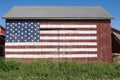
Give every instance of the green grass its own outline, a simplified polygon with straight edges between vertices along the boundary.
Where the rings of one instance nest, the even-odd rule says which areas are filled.
[[[120,64],[114,63],[109,63],[111,64],[105,63],[85,63],[69,62],[43,62],[39,61],[27,62],[21,62],[12,60],[10,61],[0,60],[0,80],[105,80],[109,79],[109,80],[113,79],[116,80],[120,80]]]

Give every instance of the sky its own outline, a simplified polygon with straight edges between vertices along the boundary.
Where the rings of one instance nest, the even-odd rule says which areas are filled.
[[[6,20],[2,19],[2,16],[6,14],[13,6],[101,6],[109,12],[109,13],[115,18],[111,20],[111,26],[115,28],[120,30],[120,0],[0,0],[0,26],[1,24],[4,28],[5,26],[5,21]]]

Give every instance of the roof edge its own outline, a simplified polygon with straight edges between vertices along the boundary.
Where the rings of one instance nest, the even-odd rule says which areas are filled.
[[[1,18],[6,19],[44,19],[42,20],[46,19],[50,19],[48,20],[53,19],[61,19],[59,20],[64,19],[70,19],[68,20],[73,19],[78,20],[81,19],[79,20],[84,19],[86,19],[84,20],[89,19],[104,19],[102,20],[107,19],[114,19],[114,17],[109,18],[101,17],[4,17],[4,16]]]
[[[6,30],[1,24],[0,27],[4,29],[5,30]]]

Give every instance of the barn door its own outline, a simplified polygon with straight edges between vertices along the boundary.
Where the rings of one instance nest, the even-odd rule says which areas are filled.
[[[48,24],[46,25],[41,25],[40,36],[40,40],[42,44],[42,47],[44,48],[41,49],[44,54],[46,54],[51,58],[62,59],[72,59],[72,60],[77,58],[78,59],[83,58],[81,59],[85,59],[95,57],[97,56],[97,35],[96,37],[97,30],[96,32],[97,26],[95,25],[76,25],[60,24]],[[50,55],[47,54],[52,54]]]
[[[59,36],[58,32],[58,28],[54,25],[51,25],[47,24],[49,25],[43,24],[41,24],[40,29],[40,43],[42,44],[42,48],[41,51],[42,49],[41,53],[49,55],[49,56],[52,60],[56,59],[54,60],[58,60],[59,54],[59,48],[58,41],[59,43],[58,36]]]

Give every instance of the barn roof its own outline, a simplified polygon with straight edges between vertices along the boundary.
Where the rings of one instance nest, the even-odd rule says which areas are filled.
[[[3,16],[4,19],[112,19],[113,17],[105,10],[101,7],[99,6],[16,6],[12,8],[8,13]]]
[[[1,28],[5,30],[5,29],[1,24],[0,26]]]
[[[112,30],[112,32],[119,40],[120,42],[120,31],[114,28],[112,28],[111,32]]]

